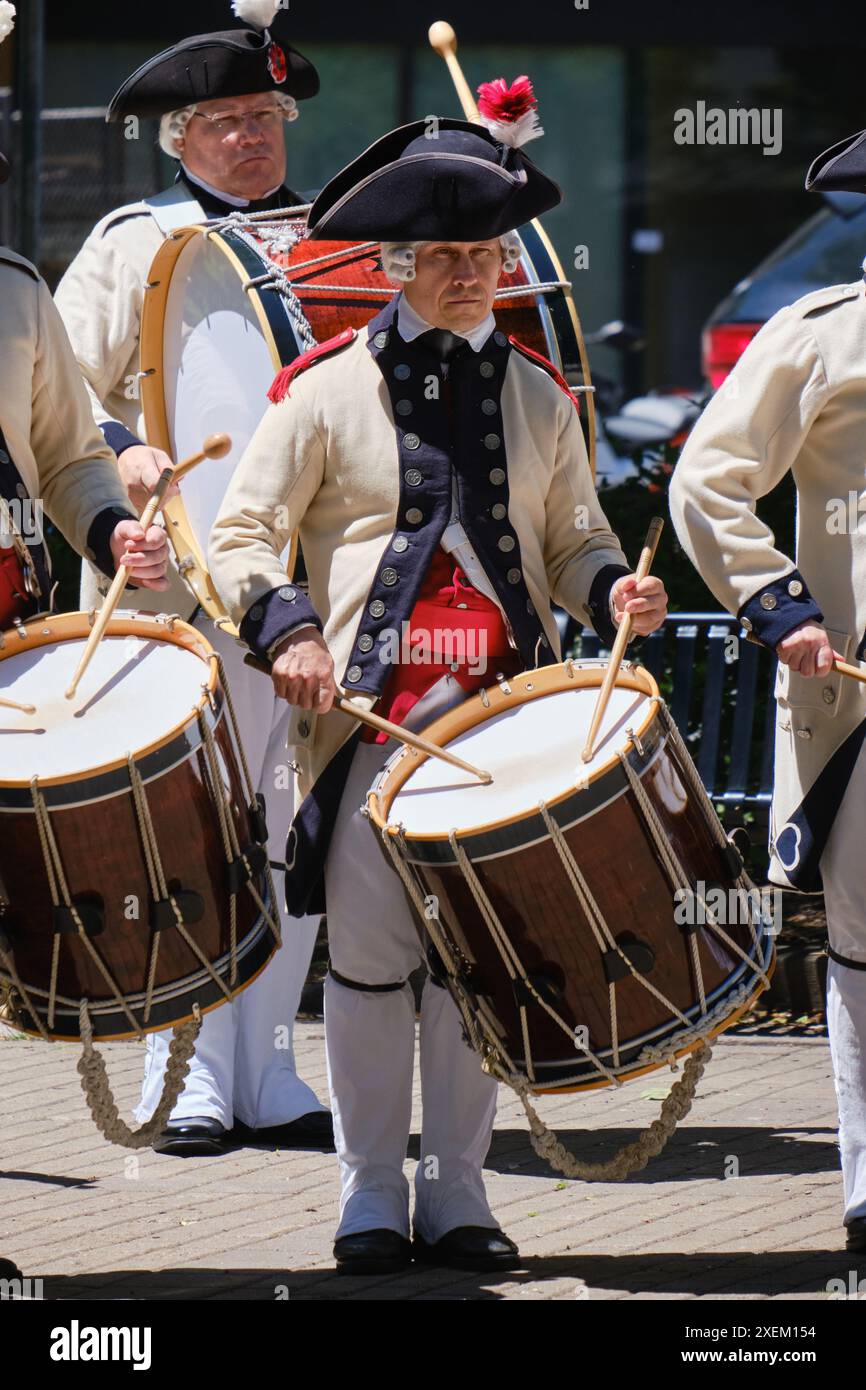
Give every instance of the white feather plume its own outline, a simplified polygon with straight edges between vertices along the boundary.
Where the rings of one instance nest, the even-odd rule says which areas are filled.
[[[0,0],[0,44],[4,41],[13,30],[16,12],[15,6],[8,0]]]
[[[280,6],[277,0],[232,0],[232,8],[236,17],[243,22],[264,30],[270,27]]]

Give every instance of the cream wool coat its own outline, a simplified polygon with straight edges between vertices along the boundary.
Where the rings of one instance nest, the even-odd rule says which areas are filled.
[[[758,333],[695,427],[674,472],[670,494],[671,513],[682,545],[721,604],[771,646],[805,620],[824,623],[836,652],[850,661],[861,654],[866,622],[866,289],[861,282],[818,290],[777,313]],[[771,845],[771,881],[812,891],[820,887],[818,861],[862,740],[866,715],[866,686],[835,674],[808,679],[780,664],[776,687],[778,705]],[[775,546],[773,534],[755,515],[755,502],[777,485],[790,470],[797,487],[797,566]]]
[[[144,291],[152,263],[165,238],[147,203],[138,202],[114,210],[95,226],[59,283],[54,299],[66,326],[91,403],[93,417],[98,425],[117,420],[141,440],[146,438],[139,388],[140,352],[139,343]],[[170,589],[159,593],[147,591],[147,607],[153,611],[191,615],[196,602],[175,568],[172,557],[168,572]],[[87,564],[82,569],[82,606],[98,605],[105,588],[102,578]],[[188,225],[205,220],[200,206],[186,195],[184,219]],[[136,606],[135,591],[128,591],[123,600]],[[166,201],[176,192],[176,186],[163,195]]]
[[[100,512],[117,507],[119,520],[131,516],[128,498],[117,474],[115,456],[96,427],[77,363],[47,286],[31,263],[7,248],[0,248],[0,423],[10,456],[32,498],[41,500],[46,513],[80,555],[86,552],[89,529]]]
[[[401,469],[394,415],[388,389],[363,331],[346,347],[317,362],[293,380],[288,398],[268,408],[235,474],[210,537],[208,568],[237,626],[252,608],[287,586],[278,556],[297,527],[310,581],[310,600],[323,625],[338,684],[343,685],[371,586],[397,527]],[[590,615],[586,604],[593,579],[604,566],[613,565],[628,573],[628,565],[599,505],[589,468],[577,410],[545,371],[511,350],[501,392],[502,419],[507,450],[508,521],[518,537],[527,590],[549,647],[538,653],[538,664],[559,659],[559,636],[550,605],[551,596],[566,610],[585,621]],[[305,796],[357,723],[338,711],[321,718],[308,711],[294,710],[289,735],[299,767],[299,790]],[[368,710],[376,699],[359,691],[353,697]],[[285,631],[294,626],[291,603],[286,603]],[[395,627],[410,611],[394,610]],[[471,538],[472,518],[462,517]]]

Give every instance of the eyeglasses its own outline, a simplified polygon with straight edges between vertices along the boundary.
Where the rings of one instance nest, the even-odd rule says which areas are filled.
[[[218,135],[225,137],[239,133],[245,126],[247,122],[252,122],[262,130],[274,130],[278,122],[284,119],[284,112],[277,105],[239,114],[222,114],[213,116],[197,111],[192,114],[207,121]]]

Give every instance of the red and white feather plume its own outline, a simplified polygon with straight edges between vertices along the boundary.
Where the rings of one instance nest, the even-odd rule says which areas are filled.
[[[280,7],[279,0],[232,0],[232,9],[239,20],[263,31],[269,29]]]
[[[478,89],[478,105],[481,122],[498,142],[516,149],[544,134],[537,112],[537,102],[530,79],[522,74],[509,86],[504,78],[481,84]]]

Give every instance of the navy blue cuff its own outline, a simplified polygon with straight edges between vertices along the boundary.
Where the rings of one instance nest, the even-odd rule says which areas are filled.
[[[586,605],[593,626],[601,641],[608,647],[612,646],[618,631],[610,616],[610,591],[618,579],[631,573],[628,568],[618,564],[609,564],[602,567],[593,579]]]
[[[106,421],[99,426],[106,442],[116,455],[120,456],[125,449],[144,443],[137,436],[121,423],[117,421]]]
[[[265,594],[253,604],[242,619],[239,630],[240,636],[254,654],[266,662],[270,648],[292,629],[303,623],[311,623],[322,633],[323,625],[308,597],[296,585],[286,584]]]
[[[743,627],[768,647],[775,648],[782,639],[801,624],[809,622],[823,624],[823,614],[810,593],[803,577],[795,568],[783,578],[772,582],[763,587],[743,604],[737,615]]]
[[[116,567],[110,546],[110,542],[113,532],[120,521],[128,520],[137,521],[138,519],[133,512],[114,507],[110,507],[99,512],[92,522],[87,535],[86,550],[87,556],[98,567],[100,571],[111,579],[115,577]]]

